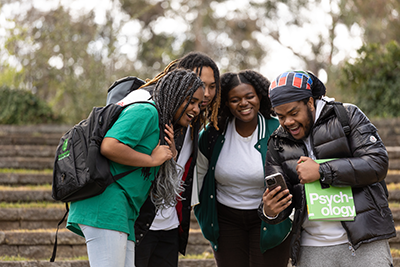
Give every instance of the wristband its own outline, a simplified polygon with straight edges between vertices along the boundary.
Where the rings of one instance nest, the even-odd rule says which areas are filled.
[[[267,219],[272,220],[277,218],[279,214],[279,212],[276,216],[272,217],[268,216],[265,212],[263,208],[262,211],[263,209],[263,214]]]

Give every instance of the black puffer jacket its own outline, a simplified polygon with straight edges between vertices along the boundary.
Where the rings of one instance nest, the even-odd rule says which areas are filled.
[[[349,242],[356,250],[361,244],[396,236],[392,215],[388,206],[386,185],[383,180],[386,175],[388,167],[388,155],[375,127],[362,112],[356,106],[348,104],[344,105],[348,114],[351,131],[347,138],[331,104],[326,104],[314,125],[310,134],[310,141],[315,157],[319,159],[339,158],[338,160],[322,163],[319,170],[323,172],[322,182],[335,186],[352,186],[353,193],[356,210],[356,216],[354,221],[343,221],[342,224],[348,235]],[[291,242],[291,252],[292,264],[296,265],[300,250],[301,234],[301,227],[307,213],[304,187],[299,181],[296,170],[297,160],[302,156],[308,156],[307,148],[302,140],[295,140],[280,126],[271,136],[268,147],[266,171],[267,175],[279,172],[284,174],[287,185],[293,197],[293,201],[290,207],[281,212],[275,220],[268,220],[262,213],[262,204],[259,210],[259,214],[262,219],[272,224],[276,224],[282,221],[290,215],[293,208],[295,208],[295,212],[293,224],[293,238]]]

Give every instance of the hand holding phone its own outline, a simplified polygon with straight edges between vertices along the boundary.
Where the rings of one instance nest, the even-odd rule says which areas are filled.
[[[284,178],[281,173],[276,173],[265,177],[266,185],[270,192],[278,186],[281,186],[281,188],[279,192],[278,193],[288,188],[285,182]]]
[[[281,192],[288,189],[286,183],[282,174],[280,173],[276,173],[265,177],[265,181],[269,192],[265,192],[263,195],[264,213],[265,214],[270,217],[274,217],[288,207],[291,203],[292,195],[289,193],[285,194],[282,196]],[[276,194],[272,195],[270,192],[280,185],[281,189]]]

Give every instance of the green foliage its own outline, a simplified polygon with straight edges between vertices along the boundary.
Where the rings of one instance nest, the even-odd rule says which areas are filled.
[[[212,0],[194,1],[190,0],[174,1],[160,1],[156,2],[148,0],[137,0],[133,1],[119,0],[122,9],[132,20],[140,23],[141,27],[140,35],[138,39],[138,50],[137,61],[141,62],[143,67],[137,70],[141,77],[152,77],[164,68],[170,61],[181,57],[191,51],[202,51],[218,62],[222,72],[229,71],[236,71],[242,69],[258,69],[262,65],[262,60],[267,53],[266,44],[261,42],[257,36],[263,31],[263,27],[267,24],[266,19],[271,19],[277,12],[276,8],[271,12],[271,6],[277,7],[275,1],[267,1],[263,4],[256,3],[257,1],[249,1],[243,9],[232,7],[229,11],[229,15],[222,16],[218,14],[216,6],[222,4],[229,5],[229,1],[223,0],[216,1]],[[157,26],[157,22],[172,20],[179,21],[184,27],[175,31],[160,31]]]
[[[19,88],[19,86],[23,81],[23,70],[19,71],[15,68],[12,67],[8,64],[3,64],[0,68],[0,85],[4,85],[13,88]]]
[[[65,123],[76,123],[87,117],[93,106],[105,105],[107,87],[115,80],[128,75],[137,76],[143,79],[151,78],[162,70],[170,61],[181,57],[191,51],[201,51],[206,53],[217,62],[221,72],[236,71],[247,68],[261,71],[261,67],[271,63],[267,62],[277,44],[287,48],[287,53],[291,53],[299,59],[288,63],[292,69],[298,69],[304,63],[305,68],[316,73],[322,69],[327,71],[329,77],[333,77],[332,59],[339,53],[335,45],[335,40],[338,30],[337,26],[345,23],[349,29],[356,23],[365,30],[365,37],[392,38],[398,37],[398,4],[390,0],[374,1],[370,0],[330,1],[328,11],[324,11],[331,21],[327,32],[315,31],[313,38],[305,37],[303,46],[288,40],[287,34],[300,31],[313,23],[311,14],[318,8],[326,5],[326,1],[284,0],[239,1],[235,4],[227,0],[205,0],[201,1],[183,0],[175,1],[131,0],[121,0],[111,1],[113,6],[105,10],[106,19],[104,24],[96,24],[95,11],[85,12],[71,12],[70,5],[61,3],[52,9],[45,11],[38,9],[27,0],[2,0],[0,5],[14,4],[19,3],[26,8],[14,14],[5,28],[4,47],[0,47],[0,58],[13,58],[13,63],[18,62],[16,71],[0,62],[0,84],[29,90],[49,104],[57,115],[61,115],[66,119]],[[169,26],[171,21],[179,22]],[[294,34],[292,40],[298,39]]]
[[[400,43],[399,25],[400,26],[399,14],[400,6],[400,1],[388,0],[340,0],[340,16],[343,22],[350,28],[355,24],[358,24],[363,30],[363,38],[366,43],[378,43],[385,44],[393,39]]]
[[[56,9],[45,12],[32,8],[14,18],[15,27],[8,30],[8,38],[5,46],[9,54],[14,56],[21,64],[23,68],[23,87],[17,87],[29,90],[48,103],[56,114],[64,117],[67,123],[76,123],[88,116],[93,106],[105,105],[107,87],[112,83],[108,75],[107,66],[103,63],[107,58],[107,51],[113,50],[107,48],[106,42],[112,46],[114,40],[106,34],[112,32],[108,28],[108,24],[102,27],[94,23],[94,16],[93,12],[83,15],[78,19],[72,17],[67,9],[61,6]]]
[[[5,262],[10,262],[15,261],[13,262],[22,261],[26,262],[30,259],[24,257],[16,256],[1,256],[0,259],[0,261]]]
[[[385,45],[377,44],[367,44],[358,50],[359,57],[352,63],[347,62],[344,66],[340,77],[339,85],[343,93],[347,97],[371,117],[400,117],[400,77],[399,73],[400,67],[400,47],[397,42],[393,41]]]
[[[4,168],[0,168],[0,173],[6,173],[29,174],[51,174],[53,173],[53,169],[44,169],[40,170],[32,169],[22,169]]]
[[[24,124],[32,124],[49,123],[60,122],[59,118],[54,115],[51,108],[42,100],[37,97],[30,92],[26,90],[16,89],[11,89],[5,86],[0,86],[0,96],[1,94],[0,103],[1,108],[0,111],[0,124],[15,124],[19,125]]]
[[[0,202],[0,208],[21,208],[25,209],[32,208],[61,208],[61,209],[65,208],[65,204],[60,202],[48,202],[42,201],[40,202],[12,202],[14,203],[6,202]]]

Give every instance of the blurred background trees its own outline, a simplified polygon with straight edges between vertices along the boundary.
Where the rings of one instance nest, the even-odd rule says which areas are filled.
[[[395,73],[399,59],[396,50],[399,33],[399,0],[278,0],[248,0],[244,1],[216,0],[110,0],[102,12],[103,20],[99,20],[94,10],[73,9],[74,1],[34,0],[2,0],[0,4],[1,14],[9,10],[20,10],[11,15],[0,17],[0,84],[28,91],[46,103],[53,113],[53,117],[68,123],[76,123],[87,116],[92,107],[105,104],[107,89],[114,80],[128,75],[137,76],[143,79],[152,77],[162,70],[170,61],[180,57],[191,51],[203,51],[216,61],[222,73],[249,68],[259,71],[270,79],[286,69],[307,69],[326,79],[329,95],[340,101],[351,99],[353,103],[358,104],[370,116],[398,116],[391,109],[388,102],[381,102],[388,106],[384,112],[375,101],[385,101],[383,95],[388,95],[394,106],[399,96],[389,93],[397,88]],[[51,7],[43,8],[43,3],[52,3]],[[384,64],[386,72],[381,68]]]
[[[399,95],[400,89],[400,47],[396,41],[391,41],[384,45],[376,43],[366,44],[358,51],[359,57],[352,63],[347,62],[341,70],[342,74],[339,79],[342,90],[349,97],[348,102],[357,103],[362,110],[367,111],[369,116],[376,117],[400,117],[400,99]]]
[[[0,114],[0,124],[14,124],[18,125],[31,124],[56,123],[62,122],[62,118],[55,115],[47,103],[28,90],[18,89],[11,89],[6,86],[0,86],[0,107],[1,105]]]

